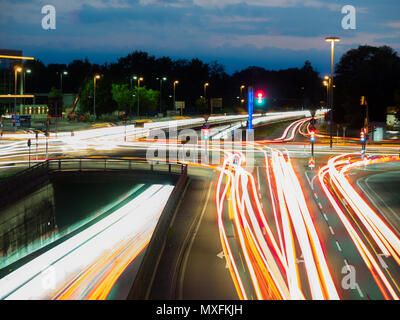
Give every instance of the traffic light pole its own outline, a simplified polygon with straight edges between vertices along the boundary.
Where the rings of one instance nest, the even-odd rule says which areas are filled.
[[[254,94],[253,89],[250,85],[248,88],[248,130],[253,130],[252,119],[253,121],[253,111],[254,105],[253,107],[254,98]]]
[[[313,159],[314,157],[314,141],[311,141],[311,155]]]

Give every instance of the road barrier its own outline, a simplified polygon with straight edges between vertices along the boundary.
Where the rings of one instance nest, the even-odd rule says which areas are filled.
[[[157,270],[165,247],[168,234],[171,224],[174,219],[178,203],[181,198],[187,184],[187,166],[185,166],[180,177],[167,202],[157,224],[145,253],[145,255],[140,266],[127,300],[147,300],[149,297]]]
[[[50,159],[42,162],[30,167],[0,181],[0,208],[3,208],[21,198],[34,189],[48,183],[50,175],[55,173],[70,172],[115,172],[122,171],[162,173],[168,175],[172,174],[181,175],[186,169],[186,165],[177,163],[170,163],[166,162],[156,163],[151,163],[145,160],[137,159],[115,158],[98,157],[96,158],[87,158],[81,157],[79,158],[68,158]]]

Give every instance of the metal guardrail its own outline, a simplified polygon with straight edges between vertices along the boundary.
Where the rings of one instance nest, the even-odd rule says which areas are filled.
[[[69,158],[51,159],[44,161],[17,173],[0,181],[0,208],[14,201],[24,195],[28,190],[46,183],[49,179],[49,174],[56,172],[68,172],[95,171],[99,172],[116,171],[139,171],[161,172],[180,175],[186,170],[187,164],[171,163],[150,163],[145,160],[135,159],[113,158],[83,158]]]
[[[138,271],[128,296],[128,300],[148,300],[153,284],[155,275],[157,271],[166,243],[171,224],[176,214],[179,201],[181,198],[187,184],[188,179],[187,174],[187,166],[186,166],[172,192],[165,206],[158,222],[151,238],[144,257]]]

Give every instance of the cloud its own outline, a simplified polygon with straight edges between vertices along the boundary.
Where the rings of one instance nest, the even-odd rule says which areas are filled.
[[[400,29],[400,21],[393,21],[395,22],[390,22],[385,24],[391,28],[398,29]]]

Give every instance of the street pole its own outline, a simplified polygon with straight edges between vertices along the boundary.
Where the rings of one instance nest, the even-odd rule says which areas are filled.
[[[22,68],[18,66],[16,66],[15,69],[15,79],[14,94],[17,95],[17,74],[22,71]],[[16,130],[16,122],[17,118],[16,114],[17,104],[17,99],[15,95],[14,100],[14,130]]]
[[[159,78],[160,80],[160,93],[159,108],[159,113],[162,113],[162,82],[167,80],[167,78],[165,77],[161,77]]]
[[[207,105],[207,110],[208,108],[208,104],[209,106],[207,99],[207,93],[206,89],[208,85],[209,87],[209,83],[205,83],[204,86],[204,97],[206,101]],[[210,104],[210,114],[212,115],[213,112],[212,107]]]
[[[140,119],[140,81],[143,81],[143,78],[142,77],[138,77],[137,93],[138,97],[137,110],[137,115]]]
[[[248,130],[253,130],[252,122],[253,116],[253,108],[254,94],[253,89],[250,85],[248,88]]]
[[[137,115],[140,119],[140,109],[139,105],[140,95],[140,80],[138,79],[137,93],[138,97],[137,106]]]
[[[331,46],[331,68],[330,89],[330,112],[331,116],[330,123],[330,149],[332,149],[333,143],[333,84],[334,86],[333,81],[334,61],[334,43],[340,41],[340,38],[336,37],[329,37],[325,38],[325,41],[330,42]]]
[[[162,105],[161,107],[162,101],[162,93],[161,95],[162,91],[162,78],[160,78],[160,93],[159,108],[159,113],[163,112],[162,111],[161,108],[162,110]]]
[[[175,112],[176,110],[176,85],[180,82],[176,80],[175,82],[174,80],[173,89],[173,108]]]
[[[98,74],[94,76],[94,94],[93,107],[94,119],[94,123],[96,120],[96,80],[99,79],[100,79],[100,74],[99,76]]]
[[[96,77],[94,77],[94,101],[93,106],[94,122],[96,119]]]
[[[314,157],[314,142],[312,139],[311,144],[311,155],[313,159]]]

